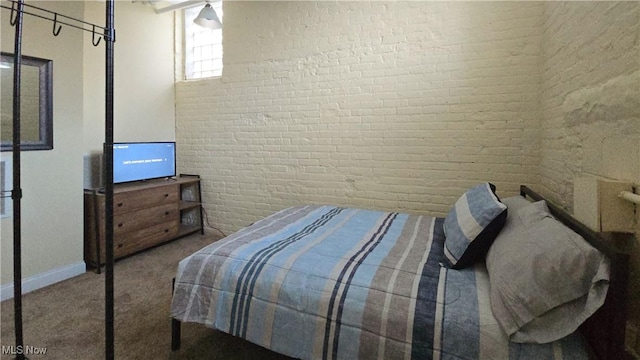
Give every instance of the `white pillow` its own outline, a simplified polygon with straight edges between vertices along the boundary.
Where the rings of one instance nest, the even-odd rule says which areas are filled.
[[[563,338],[573,332],[604,303],[609,283],[609,266],[608,259],[579,235],[552,217],[544,201],[540,201],[510,212],[504,227],[493,243],[487,255],[486,263],[490,279],[491,307],[495,317],[512,342],[548,343]]]
[[[521,196],[513,196],[507,198],[501,199],[502,203],[506,205],[508,209],[509,214],[511,214],[507,216],[513,216],[513,214],[516,214],[518,210],[529,205],[531,205],[531,202]]]

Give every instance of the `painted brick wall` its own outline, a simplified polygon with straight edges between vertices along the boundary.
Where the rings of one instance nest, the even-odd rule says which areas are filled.
[[[545,4],[543,46],[544,51],[541,88],[541,103],[543,116],[541,136],[541,190],[566,207],[572,209],[574,179],[583,176],[594,176],[640,184],[640,2],[549,2]],[[627,345],[640,355],[640,304],[637,300],[640,296],[640,244],[635,244],[631,254],[631,263],[629,307],[630,323],[627,334]],[[639,240],[640,228],[635,238]]]
[[[176,84],[178,161],[180,172],[197,173],[203,177],[203,195],[210,222],[229,233],[284,207],[305,203],[323,203],[444,215],[462,192],[478,182],[493,181],[498,187],[500,196],[514,195],[520,183],[538,184],[540,106],[539,101],[542,60],[541,38],[544,3],[432,2],[224,2],[224,69],[222,78]]]
[[[638,2],[550,2],[545,4],[545,13],[543,47],[544,52],[541,100],[543,116],[541,138],[541,187],[550,195],[571,209],[573,198],[573,180],[584,173],[622,180],[634,180],[640,183],[640,56],[640,7]],[[619,157],[626,161],[626,165],[621,163]]]

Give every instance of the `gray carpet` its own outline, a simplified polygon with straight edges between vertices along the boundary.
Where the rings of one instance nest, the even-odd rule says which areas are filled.
[[[115,354],[117,359],[287,359],[282,356],[242,340],[197,324],[182,324],[182,348],[173,354],[170,350],[170,324],[169,311],[171,299],[171,284],[178,262],[184,257],[214,241],[216,237],[194,235],[155,248],[116,262],[115,269]],[[24,345],[47,349],[44,355],[28,355],[29,359],[78,359],[83,360],[104,359],[104,274],[88,272],[76,277],[23,296]],[[13,300],[8,300],[0,303],[1,317],[1,329],[0,340],[3,347],[15,345],[14,333]],[[12,356],[2,354],[0,359],[12,359]]]

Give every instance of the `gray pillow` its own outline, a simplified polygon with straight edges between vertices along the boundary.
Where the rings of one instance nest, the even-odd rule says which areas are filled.
[[[604,303],[609,282],[609,263],[606,257],[577,234],[551,216],[544,201],[540,201],[509,212],[505,225],[489,250],[486,261],[490,282],[491,305],[494,316],[511,341],[520,342],[547,343],[563,338],[573,332]]]
[[[506,205],[508,209],[509,214],[514,214],[520,209],[529,205],[531,205],[531,202],[521,196],[514,196],[502,199],[501,198],[502,203]]]

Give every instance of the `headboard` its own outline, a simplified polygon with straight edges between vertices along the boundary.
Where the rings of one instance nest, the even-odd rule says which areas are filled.
[[[581,330],[598,359],[603,360],[622,360],[627,358],[624,345],[627,314],[627,300],[629,269],[629,255],[606,240],[602,235],[590,229],[566,212],[526,186],[520,185],[520,196],[528,197],[535,201],[545,200],[553,216],[580,235],[593,246],[607,256],[610,260],[610,282],[605,304],[581,326]]]

